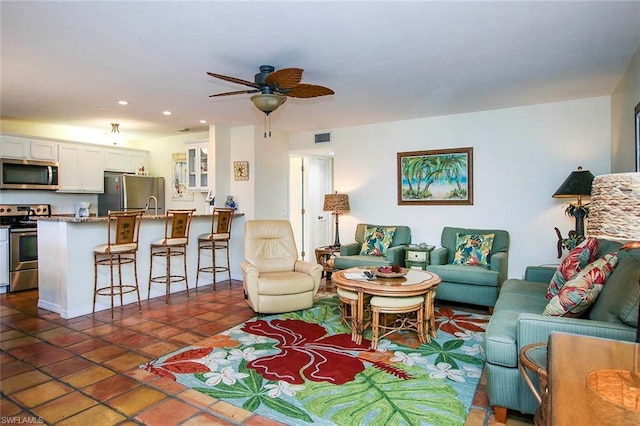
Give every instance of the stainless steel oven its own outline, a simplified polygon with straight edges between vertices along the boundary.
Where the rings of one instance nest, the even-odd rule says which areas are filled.
[[[9,291],[16,291],[30,289],[38,287],[38,258],[37,235],[37,228],[19,228],[15,229],[10,229],[10,239],[9,243],[10,259],[10,263],[9,267],[10,273],[10,284]]]
[[[50,216],[50,205],[0,205],[0,224],[9,226],[9,292],[38,288],[38,254],[37,231],[37,222],[32,219],[36,216]]]

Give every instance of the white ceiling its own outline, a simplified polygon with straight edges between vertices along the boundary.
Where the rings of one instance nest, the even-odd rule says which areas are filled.
[[[121,132],[139,138],[177,135],[181,129],[205,130],[199,119],[226,126],[253,125],[262,126],[264,117],[251,103],[248,95],[210,99],[207,95],[246,88],[206,76],[209,71],[251,80],[261,64],[305,69],[303,82],[331,87],[336,95],[311,99],[290,99],[272,115],[272,129],[295,132],[418,118],[598,96],[611,95],[640,43],[640,1],[566,2],[539,1],[411,2],[379,1],[308,2],[118,1],[1,1],[1,107],[2,117],[109,130],[111,121],[120,123]],[[131,102],[127,107],[116,104],[122,98]],[[162,116],[164,109],[174,112],[170,117]]]

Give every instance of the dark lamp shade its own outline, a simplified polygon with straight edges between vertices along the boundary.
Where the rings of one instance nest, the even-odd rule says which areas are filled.
[[[350,209],[348,195],[344,194],[332,193],[334,194],[326,194],[324,197],[324,202],[323,211],[349,211]]]
[[[589,170],[583,170],[580,166],[577,171],[573,171],[565,180],[552,196],[555,198],[572,198],[577,196],[590,195],[592,190],[592,184],[594,176]]]

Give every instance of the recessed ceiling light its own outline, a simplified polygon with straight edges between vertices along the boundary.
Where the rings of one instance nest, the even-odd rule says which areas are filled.
[[[163,114],[166,116],[170,116],[172,113],[169,111],[163,111]]]
[[[205,124],[207,123],[207,120],[203,120],[205,119],[201,120],[200,119],[200,123]]]
[[[119,102],[118,100],[118,104],[123,105],[128,105],[128,101],[124,100],[120,100]]]

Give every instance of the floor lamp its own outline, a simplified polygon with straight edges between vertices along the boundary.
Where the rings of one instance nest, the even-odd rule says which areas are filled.
[[[331,211],[335,216],[335,239],[334,243],[332,247],[337,248],[341,247],[339,236],[339,215],[343,214],[343,212],[350,210],[348,195],[346,194],[339,194],[337,192],[330,194],[326,194],[324,197],[324,202],[323,211]]]
[[[598,176],[593,181],[590,208],[590,217],[587,227],[588,235],[617,241],[626,242],[620,250],[632,250],[640,248],[640,173],[635,173],[621,173]],[[588,374],[586,386],[597,418],[615,424],[640,424],[640,377],[638,365],[638,352],[640,348],[640,316],[639,314],[634,351],[633,371],[619,370],[598,370]]]

